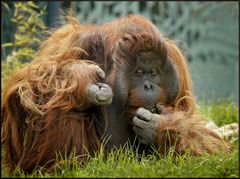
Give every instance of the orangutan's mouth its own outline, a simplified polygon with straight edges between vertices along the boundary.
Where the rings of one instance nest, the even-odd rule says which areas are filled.
[[[158,114],[161,114],[162,110],[162,107],[158,104],[153,105],[155,106],[150,106],[146,107],[144,107],[150,111],[150,112]]]

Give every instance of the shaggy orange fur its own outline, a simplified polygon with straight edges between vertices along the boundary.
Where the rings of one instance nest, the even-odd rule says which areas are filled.
[[[93,123],[101,116],[104,120],[100,122],[105,128],[108,118],[104,108],[88,110],[91,106],[86,96],[86,87],[90,81],[94,83],[98,81],[95,73],[92,69],[96,64],[105,71],[107,76],[106,80],[115,92],[115,97],[124,91],[116,92],[118,87],[115,86],[119,71],[127,69],[121,67],[129,64],[131,68],[135,64],[131,59],[139,50],[152,48],[164,52],[161,56],[167,55],[174,66],[179,78],[179,92],[173,103],[166,105],[164,95],[159,102],[166,110],[160,117],[161,122],[158,128],[157,146],[160,152],[165,152],[169,150],[175,145],[175,150],[180,153],[185,153],[188,149],[197,155],[205,152],[214,153],[223,149],[228,150],[231,146],[218,135],[205,127],[204,118],[200,116],[196,117],[195,100],[193,96],[191,80],[185,58],[173,41],[164,38],[157,28],[148,20],[140,16],[133,15],[126,18],[121,18],[100,26],[79,24],[75,19],[71,18],[70,23],[56,30],[42,45],[36,55],[36,59],[29,65],[15,74],[7,87],[5,92],[2,111],[3,117],[3,141],[6,151],[5,158],[12,171],[17,164],[26,171],[31,171],[38,165],[46,165],[48,169],[53,163],[45,164],[50,160],[54,160],[56,150],[57,151],[70,153],[76,146],[76,154],[84,157],[87,152],[92,153],[98,150],[103,132],[99,135]],[[127,114],[127,119],[131,121],[138,107],[143,107],[142,101],[138,101],[133,90],[131,95],[127,97],[123,112]],[[135,34],[140,41],[137,46],[129,46],[129,51],[123,54],[116,46],[126,33]],[[82,61],[83,58],[94,62]],[[164,88],[162,94],[167,93]]]
[[[96,83],[100,80],[96,73],[97,66],[92,61],[79,61],[78,56],[82,49],[73,49],[63,53],[58,53],[54,56],[48,57],[52,60],[45,60],[37,59],[25,67],[14,74],[5,91],[2,111],[3,119],[3,130],[2,141],[5,147],[5,160],[11,171],[13,171],[17,165],[25,171],[30,172],[38,166],[44,166],[51,169],[55,161],[56,153],[69,156],[73,151],[82,160],[86,159],[88,154],[92,154],[97,151],[100,145],[100,141],[103,134],[99,134],[95,126],[100,114],[104,115],[104,109],[94,109],[87,96],[87,86],[91,83]],[[102,125],[106,125],[106,121],[101,121]],[[50,54],[44,54],[46,58]]]
[[[205,152],[212,153],[216,153],[222,151],[229,151],[232,146],[219,135],[212,130],[205,127],[206,123],[208,122],[203,116],[199,115],[195,109],[196,102],[194,98],[191,79],[186,61],[183,55],[172,40],[166,40],[169,52],[169,56],[171,60],[176,66],[179,74],[180,84],[180,89],[177,97],[172,105],[172,111],[166,115],[161,115],[161,120],[158,133],[158,137],[157,141],[159,150],[164,153],[168,151],[174,147],[175,151],[182,154],[188,151],[192,152],[196,155],[200,155]]]

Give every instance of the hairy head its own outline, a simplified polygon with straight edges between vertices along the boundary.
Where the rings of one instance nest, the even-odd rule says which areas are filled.
[[[140,17],[136,17],[132,16],[125,20],[123,26],[119,27],[122,33],[119,39],[115,43],[112,54],[113,65],[109,80],[110,78],[110,83],[117,80],[113,78],[120,78],[118,86],[126,89],[118,90],[126,92],[118,98],[122,98],[124,105],[135,107],[141,107],[152,108],[158,103],[169,105],[173,103],[179,92],[179,75],[174,63],[170,59],[168,52],[168,47],[165,40],[157,29],[148,21]],[[114,87],[114,84],[110,85]],[[121,19],[119,23],[121,24]]]

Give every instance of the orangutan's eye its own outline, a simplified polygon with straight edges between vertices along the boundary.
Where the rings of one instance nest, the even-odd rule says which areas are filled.
[[[156,76],[157,74],[157,69],[153,69],[151,72],[152,77],[153,76]]]
[[[143,74],[143,70],[141,69],[137,69],[136,72],[137,77],[138,76],[142,76]]]

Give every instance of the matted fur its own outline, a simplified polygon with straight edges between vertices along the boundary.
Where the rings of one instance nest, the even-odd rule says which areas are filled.
[[[196,155],[200,155],[206,152],[211,154],[231,150],[231,146],[229,142],[225,141],[221,136],[212,130],[205,127],[206,123],[208,122],[204,117],[197,113],[195,105],[196,105],[192,87],[192,82],[186,61],[183,55],[173,41],[167,39],[166,42],[167,43],[169,56],[171,60],[176,66],[179,74],[180,84],[180,89],[177,97],[174,102],[172,106],[172,112],[166,115],[161,115],[160,120],[161,120],[159,129],[158,133],[158,137],[157,141],[159,150],[164,153],[170,150],[170,148],[174,148],[175,151],[182,154],[189,151]]]
[[[103,134],[99,134],[96,128],[100,115],[104,113],[104,109],[94,109],[87,96],[87,89],[88,85],[97,83],[100,79],[96,73],[96,64],[86,60],[82,61],[78,59],[79,54],[83,53],[82,49],[78,48],[71,48],[66,51],[59,51],[51,54],[43,49],[35,60],[24,68],[15,73],[9,83],[4,94],[2,113],[3,119],[3,130],[2,141],[5,147],[5,161],[12,172],[17,165],[25,171],[30,172],[38,166],[45,166],[47,169],[53,166],[57,152],[63,155],[67,154],[68,157],[73,150],[82,162],[87,158],[87,155],[97,151],[100,145],[100,141]],[[104,126],[106,121],[99,122]],[[46,58],[41,60],[40,56]]]
[[[125,18],[121,18],[105,24],[101,26],[89,25],[81,25],[75,18],[70,18],[69,23],[61,27],[52,33],[50,37],[43,43],[36,55],[35,61],[29,66],[21,70],[14,75],[7,88],[4,96],[3,109],[3,140],[6,150],[6,160],[12,170],[17,164],[26,171],[31,171],[38,165],[42,165],[53,158],[56,150],[62,150],[66,147],[68,154],[73,148],[73,144],[76,144],[76,150],[78,155],[84,155],[88,152],[82,147],[84,146],[88,149],[90,153],[97,151],[100,143],[99,136],[92,122],[98,119],[98,110],[91,110],[91,114],[82,112],[89,106],[85,93],[86,87],[90,80],[95,81],[95,77],[89,74],[89,65],[94,62],[106,72],[108,84],[114,89],[116,80],[119,80],[117,76],[118,72],[113,70],[113,64],[118,67],[125,66],[130,66],[134,64],[133,58],[122,58],[125,56],[133,57],[138,54],[133,51],[152,49],[161,50],[163,56],[167,56],[174,65],[178,74],[180,89],[174,102],[169,106],[164,107],[171,109],[165,114],[160,116],[160,123],[157,142],[159,151],[164,153],[174,146],[176,151],[180,153],[184,153],[189,150],[198,155],[205,152],[213,153],[230,148],[228,143],[224,141],[215,133],[204,127],[205,123],[204,117],[200,116],[196,117],[195,104],[195,100],[193,96],[191,80],[185,58],[174,42],[163,37],[157,28],[148,20],[143,17],[136,15],[132,15]],[[131,95],[126,95],[124,110],[127,114],[128,120],[131,120],[137,108],[142,106],[142,101],[136,98],[133,90]],[[125,34],[134,34],[141,43],[136,43],[140,46],[129,46],[129,51],[122,53],[120,49],[116,44],[122,39]],[[87,59],[93,62],[82,62],[78,60]],[[107,115],[103,115],[105,120],[108,120]],[[115,96],[120,95],[115,92]]]

